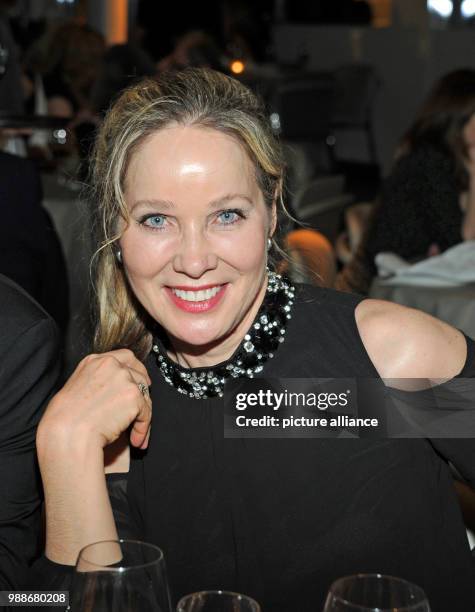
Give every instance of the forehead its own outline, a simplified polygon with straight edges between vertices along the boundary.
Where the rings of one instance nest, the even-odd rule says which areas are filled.
[[[205,195],[216,196],[220,190],[230,191],[236,189],[252,192],[258,189],[254,166],[243,146],[233,137],[217,130],[194,126],[180,126],[166,127],[147,137],[134,153],[128,167],[125,180],[125,195],[135,198],[157,197],[157,190],[161,198],[174,200],[181,195],[188,196],[203,191]]]

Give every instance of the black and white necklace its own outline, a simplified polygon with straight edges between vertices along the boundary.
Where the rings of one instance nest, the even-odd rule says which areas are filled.
[[[253,323],[239,346],[229,361],[213,367],[186,369],[170,359],[163,344],[157,336],[154,340],[152,349],[155,354],[160,371],[167,383],[174,387],[181,393],[197,399],[203,399],[223,396],[223,391],[226,380],[230,378],[253,377],[262,372],[264,363],[273,357],[277,348],[284,340],[287,322],[290,318],[295,293],[295,289],[289,280],[269,270],[266,295]]]

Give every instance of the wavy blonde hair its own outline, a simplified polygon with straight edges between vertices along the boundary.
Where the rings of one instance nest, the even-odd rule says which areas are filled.
[[[124,347],[133,350],[139,359],[145,359],[151,348],[151,335],[148,315],[138,302],[130,288],[122,266],[117,263],[115,243],[120,239],[119,225],[125,228],[129,222],[129,215],[124,196],[124,183],[129,163],[135,151],[148,136],[172,124],[200,126],[217,130],[233,137],[244,147],[254,165],[257,180],[269,211],[276,200],[280,211],[286,211],[282,199],[282,186],[284,165],[281,147],[272,132],[262,103],[248,88],[236,80],[214,70],[190,68],[181,72],[165,74],[158,80],[144,80],[124,91],[109,110],[99,131],[95,145],[90,185],[92,209],[97,249],[93,258],[92,269],[96,302],[96,325],[94,349],[97,353]],[[276,252],[282,252],[274,240]]]

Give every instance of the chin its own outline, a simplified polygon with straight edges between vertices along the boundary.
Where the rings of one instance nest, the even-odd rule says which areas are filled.
[[[195,347],[210,345],[218,342],[223,335],[218,329],[213,329],[209,327],[202,327],[185,322],[181,322],[181,324],[176,321],[175,320],[174,325],[162,325],[165,331],[182,343]]]

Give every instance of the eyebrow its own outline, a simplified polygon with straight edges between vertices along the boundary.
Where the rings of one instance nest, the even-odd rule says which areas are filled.
[[[173,202],[169,200],[153,199],[148,199],[144,200],[140,200],[134,203],[131,207],[130,212],[141,206],[153,208],[157,207],[168,210],[174,208],[175,206]],[[225,205],[231,201],[238,199],[244,200],[253,206],[253,200],[246,194],[232,193],[211,201],[209,204],[209,208],[215,209]]]

